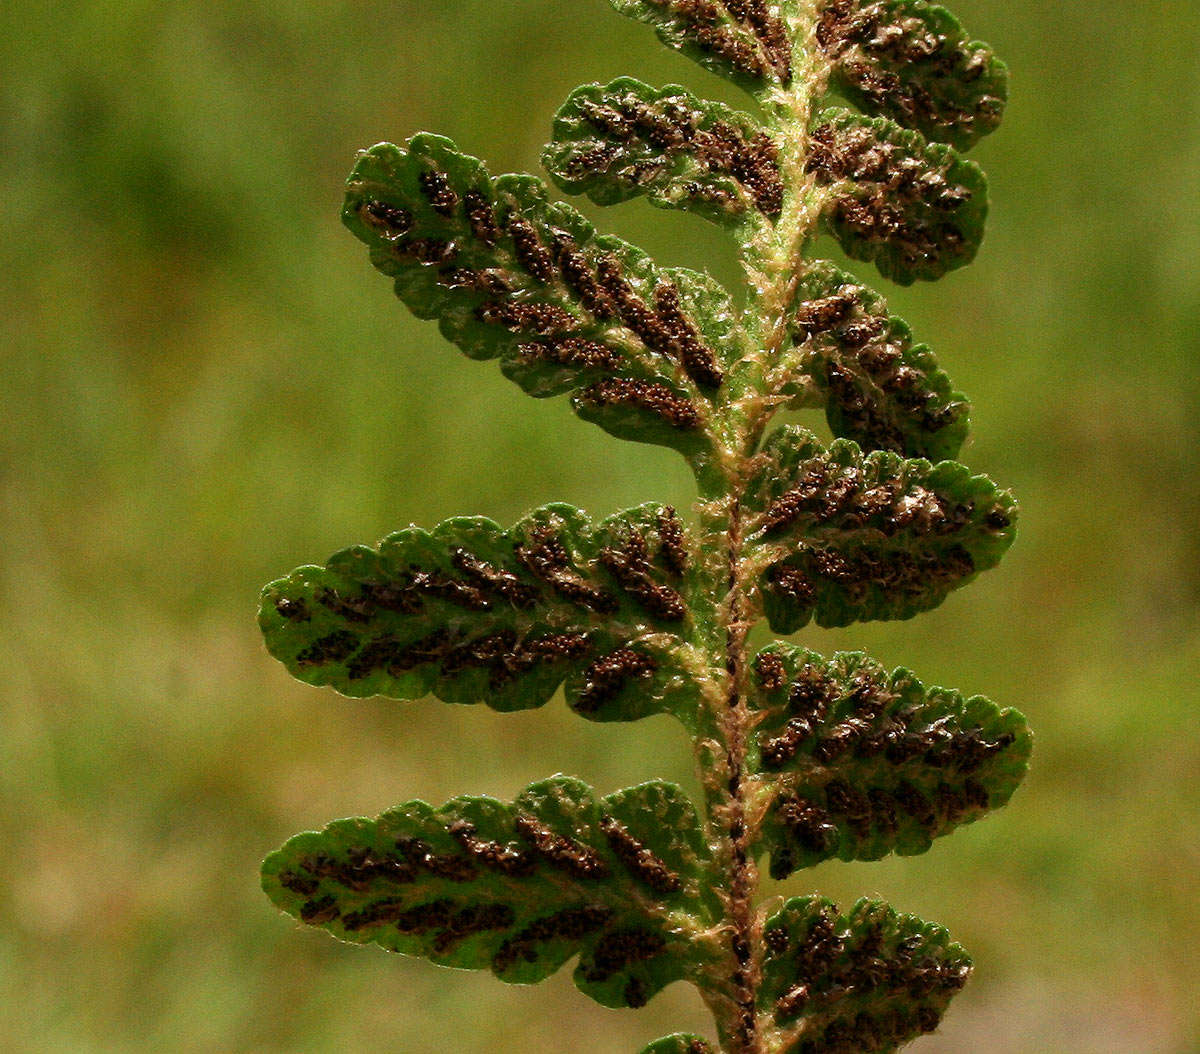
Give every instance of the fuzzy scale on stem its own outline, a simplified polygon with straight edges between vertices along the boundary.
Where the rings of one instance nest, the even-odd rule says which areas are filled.
[[[745,565],[742,503],[745,487],[763,431],[778,400],[773,388],[770,366],[788,338],[787,322],[805,266],[804,253],[815,233],[824,197],[806,170],[811,99],[822,90],[829,71],[812,46],[796,49],[801,63],[788,90],[779,89],[766,103],[766,126],[779,142],[779,165],[784,188],[784,205],[775,224],[764,220],[756,238],[740,255],[753,298],[746,317],[762,320],[757,361],[761,390],[745,396],[731,418],[739,423],[726,461],[723,552],[727,554],[728,593],[724,605],[726,691],[720,721],[726,778],[724,800],[719,807],[725,823],[709,823],[724,833],[728,848],[720,855],[729,868],[726,901],[730,948],[733,960],[729,1004],[714,1006],[725,1047],[736,1054],[769,1054],[756,1012],[757,990],[762,977],[763,951],[761,928],[754,905],[759,879],[757,867],[748,849],[762,817],[749,800],[755,783],[746,772],[746,746],[752,719],[746,702],[747,634],[751,623],[748,592],[754,577]],[[811,42],[815,16],[811,8],[797,18],[792,39]]]

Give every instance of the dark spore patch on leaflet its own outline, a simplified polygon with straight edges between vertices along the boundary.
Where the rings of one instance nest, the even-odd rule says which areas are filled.
[[[873,788],[868,791],[868,799],[871,811],[871,822],[875,827],[888,836],[893,836],[898,832],[899,824],[896,800],[889,792],[881,788]]]
[[[531,854],[507,844],[477,838],[475,826],[466,820],[457,820],[448,828],[449,832],[463,847],[470,857],[487,869],[508,875],[525,875],[531,872],[535,866],[535,859]]]
[[[449,218],[453,216],[459,203],[459,199],[446,176],[438,170],[426,170],[421,173],[418,180],[422,192],[435,212],[444,217]]]
[[[359,208],[359,215],[368,226],[386,239],[395,239],[403,236],[411,229],[413,222],[412,214],[406,209],[378,200],[365,200]]]
[[[547,284],[555,279],[555,269],[550,253],[541,242],[535,229],[531,223],[514,213],[508,218],[507,229],[513,241],[516,257],[523,268],[540,283]]]
[[[833,816],[841,818],[851,829],[857,838],[865,840],[871,836],[872,810],[869,798],[844,780],[834,779],[825,785],[826,803],[828,810]]]
[[[759,653],[754,662],[754,669],[758,686],[765,692],[773,692],[783,687],[786,682],[785,667],[777,654],[769,653]]]
[[[464,193],[463,202],[469,225],[475,238],[488,245],[494,245],[501,238],[501,232],[496,220],[493,206],[486,196],[475,190]]]
[[[405,913],[403,902],[396,898],[385,898],[369,903],[357,911],[346,913],[341,919],[341,925],[349,932],[356,932],[367,927],[396,923]]]
[[[603,656],[588,666],[584,672],[584,687],[574,705],[576,712],[593,713],[605,703],[616,697],[631,678],[650,676],[657,668],[657,662],[649,655],[627,648],[620,648]]]
[[[937,818],[930,799],[908,780],[901,780],[893,790],[893,796],[900,810],[914,819],[923,827],[930,830],[937,826]]]
[[[402,856],[414,869],[426,871],[438,878],[457,883],[473,881],[479,876],[476,866],[470,859],[450,853],[437,853],[423,840],[410,837],[403,837],[396,840],[396,845]]]
[[[322,853],[302,858],[299,862],[300,868],[315,879],[327,879],[355,892],[364,892],[377,881],[392,885],[409,884],[415,880],[416,872],[411,864],[391,854],[381,854],[367,847],[354,847],[346,850],[345,859],[339,859]]]
[[[683,599],[675,590],[654,581],[645,538],[639,531],[631,530],[622,547],[604,547],[600,553],[600,561],[624,591],[656,618],[670,622],[682,620],[688,614]]]
[[[764,942],[767,948],[768,957],[777,957],[787,951],[790,944],[790,937],[786,927],[777,926],[764,930]]]
[[[617,307],[598,279],[595,266],[590,256],[581,251],[572,237],[564,232],[556,230],[552,246],[554,256],[565,283],[579,297],[580,301],[598,322],[609,321],[617,316]]]
[[[290,871],[283,871],[278,876],[278,880],[281,886],[298,895],[309,898],[317,891],[319,884],[317,879]]]
[[[634,877],[657,893],[664,894],[677,892],[682,886],[680,876],[674,872],[658,857],[629,832],[627,828],[612,816],[603,816],[601,823],[601,828],[613,852]]]
[[[322,607],[348,622],[361,624],[370,621],[374,614],[376,606],[369,596],[344,596],[333,588],[325,587],[316,593],[314,599]]]
[[[661,953],[666,947],[666,940],[661,934],[641,927],[626,927],[608,932],[598,941],[591,955],[591,961],[584,975],[587,982],[598,983],[605,981],[614,974],[633,964],[653,958]]]
[[[534,360],[579,369],[595,369],[607,372],[614,372],[622,366],[624,359],[620,352],[606,345],[580,338],[570,337],[553,340],[518,344],[518,353],[523,359]]]
[[[627,982],[623,990],[623,997],[627,1005],[631,1008],[640,1008],[646,1005],[648,999],[643,982],[637,977],[631,977]]]
[[[515,912],[511,906],[503,903],[494,903],[485,905],[468,905],[457,910],[448,920],[444,928],[435,936],[433,948],[436,953],[443,953],[459,942],[475,934],[488,931],[509,929],[515,921]]]
[[[849,718],[830,727],[816,744],[813,750],[813,757],[825,765],[830,765],[849,751],[868,734],[869,730],[867,723],[857,718]]]
[[[450,649],[442,660],[441,669],[443,674],[451,676],[471,667],[478,667],[498,669],[502,667],[507,657],[513,654],[517,639],[514,631],[505,629],[497,633],[482,635]]]
[[[804,849],[814,853],[829,854],[835,849],[839,841],[839,832],[829,813],[812,801],[788,792],[780,796],[776,810],[779,820]],[[787,875],[776,873],[776,861],[772,861],[772,877],[781,878]]]
[[[763,735],[760,741],[763,763],[771,768],[779,768],[792,760],[812,737],[827,715],[833,686],[822,670],[807,662],[798,674],[789,691],[789,718],[783,730],[773,736]],[[779,676],[782,687],[783,668],[780,663]]]
[[[851,292],[843,292],[802,302],[795,312],[794,321],[800,339],[807,339],[824,334],[834,329],[851,315],[857,303],[857,299]]]
[[[484,590],[475,585],[437,573],[423,570],[414,565],[408,580],[408,588],[412,591],[434,597],[470,611],[482,612],[491,610],[493,605]]]
[[[477,588],[503,598],[516,608],[524,610],[532,608],[539,598],[538,589],[522,581],[515,573],[495,567],[489,563],[478,558],[460,546],[452,551],[451,558],[455,567],[466,574]]]
[[[543,336],[565,335],[573,332],[578,327],[578,321],[572,313],[557,305],[541,302],[488,300],[476,308],[476,317],[484,323],[502,326],[514,333],[527,333]]]
[[[596,296],[603,294],[604,305],[612,304],[621,322],[636,334],[646,347],[679,364],[690,379],[701,387],[716,388],[723,382],[723,374],[712,351],[703,344],[690,320],[683,314],[677,288],[669,282],[659,282],[654,291],[655,307],[651,309],[624,276],[622,264],[614,254],[608,253],[599,258],[596,265]]]
[[[332,895],[327,895],[318,899],[312,899],[303,904],[300,910],[300,919],[306,923],[314,925],[319,925],[338,919],[339,911],[335,899]]]
[[[570,567],[570,557],[560,538],[552,528],[538,527],[532,531],[529,544],[518,544],[515,548],[516,557],[530,573],[544,582],[557,594],[570,602],[590,609],[600,614],[613,614],[619,609],[619,603],[614,595],[586,580]]]
[[[724,375],[712,351],[703,345],[695,328],[684,314],[681,307],[678,290],[673,284],[664,282],[655,287],[654,294],[655,307],[660,323],[668,335],[665,350],[680,362],[686,374],[698,385],[708,388],[717,388],[723,383]]]
[[[784,563],[775,563],[767,571],[767,584],[773,591],[797,604],[800,608],[808,608],[815,602],[816,594],[815,586],[812,580],[798,568]]]
[[[341,662],[354,652],[358,644],[358,638],[351,632],[344,630],[338,630],[320,638],[299,652],[296,658],[296,664],[301,667],[324,665]]]
[[[441,661],[452,645],[448,633],[442,628],[405,646],[389,633],[374,638],[364,645],[347,667],[347,677],[352,680],[360,680],[378,669],[386,670],[391,676],[397,676],[420,665]]]
[[[579,397],[582,402],[599,407],[612,406],[625,406],[644,410],[660,418],[673,428],[684,431],[700,428],[700,416],[694,405],[663,384],[623,378],[611,378],[592,385],[582,391]]]
[[[673,507],[666,506],[657,513],[656,519],[659,535],[660,557],[670,572],[677,577],[681,577],[687,569],[689,559],[684,537],[682,524]]]
[[[570,658],[580,658],[588,652],[591,645],[585,633],[554,634],[518,641],[513,631],[505,630],[498,633],[482,636],[453,648],[443,657],[441,669],[444,675],[453,675],[471,667],[488,669],[490,687],[498,688],[540,665]]]
[[[565,909],[535,920],[501,944],[492,961],[493,969],[502,974],[520,961],[532,963],[537,961],[539,954],[538,945],[553,940],[579,941],[603,928],[614,915],[613,909],[598,904]]]
[[[496,687],[540,665],[570,659],[582,658],[591,650],[591,643],[586,633],[570,632],[530,638],[518,644],[508,653],[502,656],[500,662],[493,666],[492,685]]]
[[[364,580],[359,583],[364,598],[377,608],[401,614],[414,614],[422,610],[424,606],[423,598],[418,590],[414,589],[411,578],[405,578],[398,583]],[[373,616],[375,612],[372,608],[369,613]]]
[[[405,934],[421,934],[440,929],[448,924],[454,912],[454,902],[446,898],[438,898],[397,912],[392,920],[398,932]]]
[[[600,879],[608,876],[609,868],[601,856],[593,849],[566,836],[558,834],[528,814],[518,814],[515,823],[517,832],[532,848],[540,856],[553,866],[579,879]]]
[[[300,622],[310,621],[311,615],[306,602],[303,598],[290,598],[282,596],[275,600],[274,605],[278,614],[289,621]]]

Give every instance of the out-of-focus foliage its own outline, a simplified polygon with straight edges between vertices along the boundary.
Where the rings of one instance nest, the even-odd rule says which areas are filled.
[[[595,3],[487,0],[171,4],[25,1],[0,7],[1,360],[10,401],[0,432],[0,579],[8,655],[0,733],[0,1025],[10,1050],[336,1050],[368,1045],[384,1051],[632,1051],[675,1029],[707,1030],[704,1009],[677,985],[636,1016],[575,998],[567,969],[536,993],[466,974],[449,987],[426,965],[282,927],[257,890],[258,860],[294,831],[414,798],[440,801],[466,790],[507,800],[554,768],[578,774],[601,793],[657,775],[693,785],[683,733],[664,716],[637,727],[579,722],[558,701],[528,715],[339,697],[294,683],[264,652],[252,621],[259,584],[345,544],[470,510],[507,524],[550,497],[584,507],[595,517],[653,498],[687,509],[692,487],[670,451],[623,445],[575,424],[563,400],[532,401],[494,372],[475,368],[372,281],[338,219],[344,174],[357,148],[434,127],[498,171],[533,170],[557,107],[574,84],[632,73],[747,109],[747,97]],[[886,666],[911,665],[928,684],[985,685],[997,704],[1020,706],[1040,732],[1032,773],[1010,807],[919,858],[827,865],[777,885],[787,897],[819,888],[843,906],[874,893],[945,925],[982,965],[939,1031],[914,1051],[1187,1051],[1200,1039],[1196,854],[1200,621],[1198,407],[1200,79],[1194,56],[1200,12],[1189,0],[1140,7],[958,0],[954,9],[1013,69],[1005,133],[971,152],[990,175],[991,226],[974,265],[938,283],[888,293],[889,308],[936,339],[938,363],[973,400],[975,429],[963,460],[1020,494],[1023,526],[1005,567],[916,621],[800,634],[823,653],[862,647]],[[735,285],[732,253],[716,228],[632,202],[601,221],[667,265],[704,268]],[[872,285],[869,265],[844,265]]]

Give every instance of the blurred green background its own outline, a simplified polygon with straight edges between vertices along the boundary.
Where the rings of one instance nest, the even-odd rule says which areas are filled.
[[[11,1051],[629,1052],[676,1027],[708,1028],[697,997],[676,985],[641,1012],[602,1010],[574,991],[567,969],[537,990],[336,943],[277,914],[258,890],[259,859],[294,832],[410,799],[479,791],[509,797],[530,780],[564,769],[607,791],[655,775],[695,785],[683,733],[663,718],[624,728],[581,723],[560,704],[511,717],[430,702],[353,701],[296,684],[265,654],[253,619],[260,584],[346,545],[464,512],[510,521],[540,502],[565,499],[600,515],[649,499],[691,505],[691,482],[674,454],[618,442],[573,418],[563,400],[535,401],[410,318],[337,220],[342,182],[359,147],[432,128],[501,170],[533,170],[554,109],[574,84],[631,73],[749,106],[749,102],[595,0],[24,1],[0,6],[0,353],[8,402],[0,429],[0,579],[5,627],[0,779],[0,1033]],[[1080,0],[957,0],[953,7],[1014,69],[1007,123],[975,152],[994,187],[990,232],[977,263],[933,286],[884,290],[976,406],[968,464],[1013,487],[1024,505],[1020,539],[1002,567],[914,622],[800,635],[814,647],[866,646],[882,661],[1025,710],[1038,735],[1033,770],[1008,809],[915,857],[868,865],[827,864],[768,891],[874,894],[947,925],[975,956],[978,970],[939,1032],[911,1049],[934,1052],[1192,1052],[1200,1050],[1200,741],[1196,720],[1200,666],[1200,485],[1196,472],[1200,313],[1200,9],[1193,0],[1126,5]],[[739,279],[730,245],[700,221],[631,203],[599,218],[667,263],[705,267],[731,285]]]

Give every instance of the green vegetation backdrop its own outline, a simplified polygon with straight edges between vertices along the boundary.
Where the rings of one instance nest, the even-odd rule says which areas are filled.
[[[688,507],[693,495],[681,461],[666,451],[620,443],[575,420],[562,400],[537,403],[409,317],[338,220],[342,182],[359,147],[429,128],[449,135],[499,171],[533,169],[557,105],[575,84],[630,73],[653,82],[677,81],[743,108],[747,102],[596,0],[23,1],[0,6],[0,358],[8,401],[0,428],[0,569],[5,651],[0,765],[0,1034],[14,1051],[435,1051],[622,1054],[675,1027],[706,1026],[698,998],[678,985],[641,1013],[606,1011],[573,992],[567,971],[533,991],[337,943],[278,915],[258,889],[258,861],[295,831],[411,798],[479,791],[508,798],[528,781],[564,769],[606,791],[654,775],[694,782],[682,732],[663,717],[633,726],[589,726],[560,706],[514,716],[438,704],[353,701],[297,684],[264,652],[253,617],[260,584],[343,546],[464,512],[510,521],[545,500],[568,500],[600,515],[652,498]],[[962,459],[1014,489],[1024,505],[1020,539],[1002,568],[916,621],[800,636],[811,647],[868,646],[882,662],[1025,709],[1039,737],[1031,775],[1008,809],[918,857],[868,865],[827,864],[784,884],[789,893],[819,888],[844,900],[875,893],[944,924],[977,956],[977,975],[922,1052],[1188,1052],[1200,1049],[1200,857],[1198,368],[1200,205],[1200,9],[1193,0],[1127,5],[1080,0],[956,0],[955,11],[1013,67],[1012,100],[1005,127],[974,154],[992,177],[994,212],[979,263],[936,284],[886,293],[975,404],[974,439]],[[700,221],[634,204],[607,211],[600,221],[658,256],[738,281],[730,246]]]

